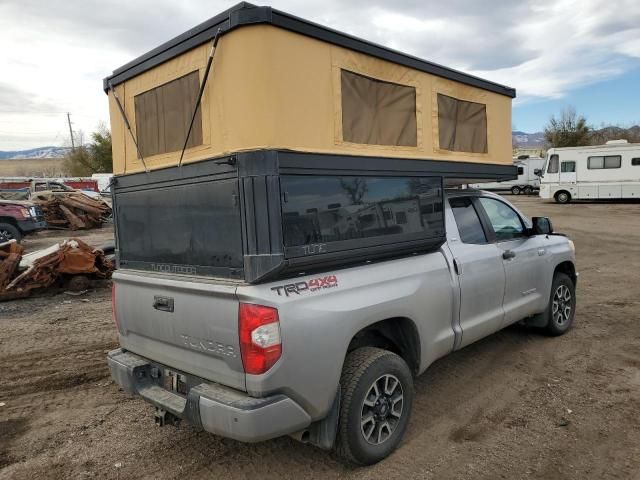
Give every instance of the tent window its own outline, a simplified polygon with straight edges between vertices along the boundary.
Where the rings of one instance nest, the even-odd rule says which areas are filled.
[[[487,153],[487,127],[486,104],[464,101],[442,94],[438,94],[438,117],[439,145],[441,149],[460,152]]]
[[[142,155],[146,157],[162,153],[178,151],[182,149],[190,122],[199,89],[199,75],[197,70],[184,76],[165,84],[135,96],[135,114],[137,139]],[[203,144],[201,107],[199,108],[191,131],[187,148]]]
[[[401,146],[417,146],[416,97],[416,88],[378,80],[350,72],[345,70],[341,70],[342,110],[343,140],[349,142],[364,144]]]

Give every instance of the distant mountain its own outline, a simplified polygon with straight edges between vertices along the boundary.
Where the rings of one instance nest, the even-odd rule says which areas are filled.
[[[529,133],[518,131],[512,131],[512,144],[514,147],[527,148],[545,148],[544,132]]]
[[[15,151],[0,151],[0,160],[13,159],[27,159],[50,158],[62,158],[70,149],[67,147],[46,146],[32,149]]]

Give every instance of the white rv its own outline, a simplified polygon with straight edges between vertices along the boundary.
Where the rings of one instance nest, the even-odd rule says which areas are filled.
[[[483,190],[502,191],[510,190],[515,195],[522,193],[530,194],[539,189],[540,185],[540,173],[542,172],[546,159],[539,157],[528,157],[530,158],[514,159],[514,164],[518,169],[518,178],[514,180],[510,180],[501,182],[497,182],[473,184],[469,187]]]
[[[625,140],[615,140],[599,146],[592,146],[549,149],[540,188],[540,197],[546,199],[554,199],[559,203],[567,203],[572,200],[621,199],[640,198],[640,144],[630,144]]]

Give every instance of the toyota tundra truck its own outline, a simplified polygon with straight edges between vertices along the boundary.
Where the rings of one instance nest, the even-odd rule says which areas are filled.
[[[121,347],[107,354],[112,376],[126,393],[138,395],[154,406],[157,424],[185,422],[213,434],[246,442],[258,442],[285,435],[328,449],[334,448],[344,460],[361,466],[381,461],[399,445],[409,423],[414,397],[413,381],[437,359],[517,322],[525,322],[550,336],[564,335],[575,321],[577,276],[574,243],[566,236],[555,232],[547,217],[528,218],[502,197],[482,191],[452,190],[441,193],[442,203],[419,204],[419,200],[382,200],[370,207],[363,202],[348,208],[324,200],[324,212],[305,207],[288,213],[284,204],[285,244],[307,243],[307,257],[329,250],[316,240],[337,235],[353,238],[356,227],[370,235],[427,225],[441,213],[446,234],[435,250],[413,252],[397,244],[397,254],[340,265],[327,262],[320,268],[302,268],[266,281],[246,282],[233,258],[250,247],[235,231],[254,227],[237,224],[230,212],[241,206],[235,189],[223,198],[223,183],[209,202],[227,198],[204,218],[195,187],[181,190],[193,203],[188,212],[174,217],[170,190],[165,184],[158,195],[116,183],[116,216],[119,268],[113,275],[113,316]],[[281,179],[283,203],[295,197],[295,181]],[[199,266],[216,262],[228,262],[226,274]],[[217,228],[206,232],[214,238],[197,235],[207,222],[215,220]],[[315,192],[307,187],[299,197],[307,201]],[[198,255],[211,249],[207,262]],[[163,206],[162,215],[148,213]]]

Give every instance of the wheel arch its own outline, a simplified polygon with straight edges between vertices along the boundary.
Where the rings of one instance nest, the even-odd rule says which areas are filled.
[[[569,203],[573,198],[570,191],[566,189],[562,188],[554,192],[553,198],[559,203],[558,196],[562,193],[566,193],[568,197],[568,201],[564,203]]]
[[[405,361],[414,375],[419,372],[421,357],[421,344],[418,329],[415,323],[410,319],[406,317],[393,317],[375,322],[364,327],[353,335],[348,346],[346,354],[358,348],[370,346],[385,349],[397,354]]]
[[[568,260],[560,263],[555,267],[554,272],[554,276],[559,272],[566,274],[572,281],[575,287],[577,284],[577,275],[574,263]]]
[[[0,223],[6,223],[11,225],[19,229],[19,226],[17,221],[14,217],[8,216],[0,216]]]

